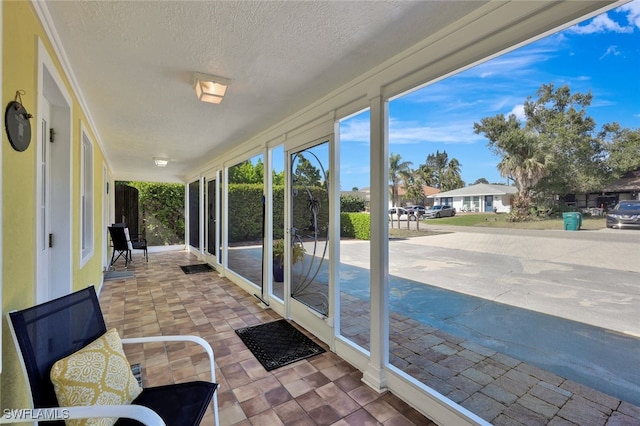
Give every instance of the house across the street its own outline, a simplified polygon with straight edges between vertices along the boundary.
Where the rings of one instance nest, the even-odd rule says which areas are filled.
[[[510,212],[513,198],[517,192],[517,187],[499,184],[487,184],[482,183],[431,195],[427,197],[434,200],[434,205],[449,205],[455,208],[457,212],[491,212],[506,213]]]

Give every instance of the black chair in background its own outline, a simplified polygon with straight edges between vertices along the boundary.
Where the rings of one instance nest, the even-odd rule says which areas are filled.
[[[124,256],[126,267],[132,260],[132,250],[143,250],[144,252],[145,259],[148,263],[148,253],[147,240],[140,236],[132,237],[128,234],[128,230],[124,224],[113,224],[112,226],[108,227],[112,242],[113,251],[110,265],[112,266],[120,257]]]
[[[50,376],[51,368],[55,362],[76,352],[106,333],[107,329],[94,288],[93,286],[27,309],[8,313],[8,318],[13,338],[23,363],[27,382],[30,386],[33,408],[39,409],[59,406]],[[81,413],[93,417],[121,417],[115,425],[140,425],[135,421],[125,417],[136,418],[146,423],[145,419],[150,418],[149,424],[161,425],[162,421],[168,426],[199,425],[209,404],[213,405],[215,424],[219,423],[215,376],[214,355],[210,345],[203,339],[197,336],[154,336],[156,337],[122,338],[122,344],[158,342],[191,342],[201,345],[209,356],[212,382],[198,381],[146,388],[128,405],[81,407]],[[111,410],[109,416],[104,413],[106,409]],[[153,413],[146,409],[139,409],[140,406],[150,409]],[[156,414],[163,420],[158,421]]]

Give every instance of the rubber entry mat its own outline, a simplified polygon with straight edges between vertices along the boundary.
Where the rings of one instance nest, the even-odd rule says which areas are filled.
[[[293,326],[286,320],[282,319],[277,321],[235,330],[237,334],[267,371],[270,371],[297,361],[303,359],[325,352],[325,350],[314,342]]]
[[[213,267],[208,264],[204,263],[206,264],[184,265],[179,267],[183,270],[184,274],[192,274],[206,272],[210,272],[215,270]]]
[[[104,280],[117,280],[122,279],[133,278],[134,276],[134,272],[132,271],[107,271],[104,275]]]
[[[142,373],[141,364],[137,363],[131,365],[131,370],[140,387],[144,387],[142,385]]]

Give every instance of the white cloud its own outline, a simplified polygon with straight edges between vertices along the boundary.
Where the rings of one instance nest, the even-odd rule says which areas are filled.
[[[516,116],[516,118],[520,121],[525,121],[524,104],[520,104],[513,107],[513,108],[508,115],[512,114]]]
[[[542,48],[539,47],[534,49],[530,48],[512,52],[479,65],[468,71],[468,75],[479,77],[483,79],[494,77],[501,77],[508,76],[512,77],[517,73],[524,73],[528,74],[532,72],[533,66],[547,61],[554,53],[552,49]]]
[[[340,140],[343,142],[364,142],[368,143],[370,139],[370,127],[369,120],[359,119],[354,118],[352,119],[348,119],[341,123],[340,128]]]
[[[640,0],[636,0],[620,7],[618,10],[622,12],[627,13],[627,20],[629,24],[636,27],[640,29]]]
[[[620,56],[622,54],[621,53],[615,45],[611,45],[613,46],[609,46],[605,53],[598,59],[602,59],[610,55],[616,56]]]
[[[390,144],[401,144],[399,145],[430,143],[453,144],[471,144],[484,139],[482,136],[478,135],[473,132],[473,122],[465,121],[451,122],[441,126],[435,125],[431,126],[418,124],[413,122],[406,122],[392,119],[390,122],[389,139]]]
[[[595,17],[587,25],[577,25],[567,29],[567,32],[578,34],[588,34],[612,32],[621,33],[629,33],[633,32],[633,27],[627,26],[622,26],[610,18],[608,14],[603,14]]]

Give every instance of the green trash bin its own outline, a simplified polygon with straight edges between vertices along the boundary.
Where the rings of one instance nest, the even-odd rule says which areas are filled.
[[[564,230],[575,231],[579,230],[581,226],[582,222],[582,214],[578,212],[563,212],[564,226]]]

